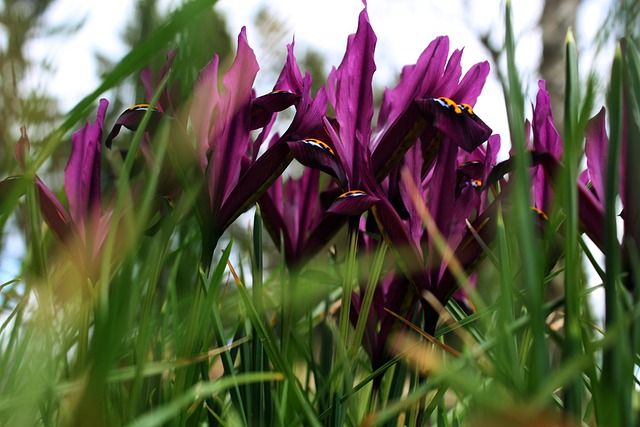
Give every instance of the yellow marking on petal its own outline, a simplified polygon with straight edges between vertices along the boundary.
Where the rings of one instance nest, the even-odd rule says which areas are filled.
[[[168,196],[162,196],[165,201],[170,207],[170,208],[174,209],[175,207],[174,199]]]
[[[479,160],[469,160],[464,162],[458,167],[463,167],[469,165],[475,165],[480,164],[483,162]]]
[[[444,97],[439,97],[438,99],[446,104],[447,104],[448,107],[453,109],[456,114],[462,114],[462,110],[460,106],[458,105],[452,100],[448,98]]]
[[[547,214],[543,211],[537,208],[532,206],[530,209],[535,213],[543,218],[544,220],[549,221],[549,218]]]
[[[459,105],[461,106],[460,107],[465,110],[465,111],[471,115],[475,115],[475,114],[472,107],[469,104],[463,103]]]
[[[327,144],[320,140],[313,138],[306,138],[308,139],[303,139],[302,142],[310,145],[315,146],[328,152],[335,157],[335,153],[331,147]]]
[[[150,104],[146,104],[142,103],[144,104],[137,104],[130,107],[125,111],[131,111],[141,109],[148,109],[150,106]]]
[[[354,197],[366,196],[368,194],[367,193],[361,190],[352,190],[344,193],[339,196],[338,199],[342,199]]]
[[[482,180],[478,179],[473,179],[470,181],[470,185],[474,187],[474,188],[478,188],[482,187]]]

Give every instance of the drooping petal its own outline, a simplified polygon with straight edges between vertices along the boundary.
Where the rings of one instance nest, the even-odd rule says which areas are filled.
[[[71,154],[64,173],[65,189],[69,203],[71,217],[83,231],[85,222],[91,217],[95,219],[100,216],[101,207],[100,186],[101,158],[101,145],[104,119],[108,105],[107,99],[101,99],[95,121],[92,125],[88,123],[72,135],[72,145]]]
[[[163,115],[157,108],[153,108],[148,104],[137,104],[130,107],[119,116],[117,120],[105,141],[105,145],[107,148],[111,148],[113,139],[118,135],[122,126],[133,131],[138,130],[140,124],[147,113],[151,115],[146,131],[153,131],[157,127],[163,116]]]
[[[219,224],[215,224],[222,230],[226,229],[238,216],[254,204],[275,181],[279,177],[289,164],[293,158],[291,151],[285,142],[279,141],[255,161],[240,178],[237,185],[232,188],[232,196],[228,198],[220,208],[219,215]]]
[[[271,120],[275,112],[279,112],[284,110],[294,104],[300,97],[300,96],[291,92],[281,91],[274,91],[254,99],[252,102],[251,121],[251,129],[257,129],[266,126]]]
[[[361,190],[351,190],[340,195],[329,208],[326,213],[330,213],[349,216],[358,216],[370,209],[380,199]]]
[[[65,209],[56,197],[46,185],[38,178],[36,178],[36,187],[38,196],[38,200],[41,212],[44,219],[48,225],[60,241],[64,243],[69,243],[74,233],[74,226],[71,218]]]
[[[295,158],[302,164],[309,167],[317,169],[326,173],[335,178],[342,189],[347,189],[347,183],[345,173],[332,148],[327,144],[320,140],[311,138],[294,141],[289,141],[288,144]]]
[[[416,102],[423,116],[439,131],[444,135],[444,137],[466,151],[471,152],[488,139],[492,131],[473,111],[469,105],[465,104],[457,104],[453,101],[447,98],[431,98],[417,100]]]

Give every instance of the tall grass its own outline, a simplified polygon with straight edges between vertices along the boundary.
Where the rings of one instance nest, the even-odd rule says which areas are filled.
[[[6,234],[9,217],[24,214],[27,251],[20,276],[0,285],[5,301],[0,333],[0,425],[125,425],[368,426],[549,425],[636,426],[639,419],[636,368],[640,344],[637,278],[640,264],[637,242],[638,188],[640,97],[640,53],[630,39],[615,51],[607,96],[609,140],[603,227],[605,264],[598,266],[588,247],[579,205],[578,178],[583,164],[585,128],[593,107],[594,85],[580,83],[575,41],[569,33],[566,44],[566,91],[563,136],[564,152],[559,171],[552,172],[556,199],[542,232],[531,212],[531,166],[538,160],[529,154],[525,129],[525,98],[515,59],[516,46],[511,19],[511,2],[507,2],[505,28],[508,75],[505,97],[509,121],[513,160],[508,181],[500,181],[492,197],[499,206],[490,219],[496,231],[491,241],[483,241],[482,230],[472,230],[484,251],[472,271],[449,263],[462,287],[471,273],[477,274],[477,291],[467,288],[478,311],[465,310],[452,300],[441,308],[437,299],[422,295],[441,315],[434,335],[424,330],[419,306],[405,313],[392,313],[400,322],[386,363],[374,370],[363,342],[368,314],[376,308],[374,292],[393,262],[387,242],[380,238],[368,256],[361,251],[357,219],[330,240],[337,252],[324,251],[301,266],[287,265],[264,232],[260,209],[256,209],[250,228],[222,238],[211,266],[202,264],[199,225],[192,208],[198,189],[192,189],[161,215],[152,236],[147,231],[166,165],[174,161],[173,135],[167,125],[155,132],[152,146],[155,162],[141,187],[132,174],[136,151],[151,115],[146,116],[124,162],[113,160],[118,171],[113,218],[96,279],[87,279],[44,223],[33,178],[50,154],[64,145],[102,93],[144,67],[151,56],[175,38],[188,18],[213,5],[211,0],[189,1],[105,77],[99,87],[67,114],[65,122],[39,143],[23,174],[0,185],[0,224]],[[601,276],[606,316],[603,329],[593,319],[583,261],[592,263]],[[352,310],[353,291],[362,299],[357,316]],[[451,252],[442,239],[441,254]],[[620,197],[626,203],[620,220]],[[16,290],[17,299],[9,300],[10,290]]]

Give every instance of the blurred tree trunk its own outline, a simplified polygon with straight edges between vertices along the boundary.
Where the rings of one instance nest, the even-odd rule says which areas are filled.
[[[569,27],[575,28],[576,13],[582,0],[544,0],[544,7],[539,24],[542,31],[543,49],[539,71],[542,78],[546,80],[546,87],[550,94],[551,101],[556,127],[562,132],[563,115],[564,111],[565,49],[565,38]]]

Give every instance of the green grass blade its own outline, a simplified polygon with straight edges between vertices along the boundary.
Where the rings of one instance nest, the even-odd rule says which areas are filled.
[[[548,352],[545,336],[545,317],[542,311],[543,293],[543,286],[541,254],[540,244],[535,235],[531,212],[529,168],[530,164],[524,130],[524,98],[521,84],[516,65],[514,33],[512,19],[511,0],[506,1],[506,29],[505,44],[508,70],[507,109],[512,144],[515,154],[516,167],[512,185],[513,193],[514,237],[517,241],[523,269],[522,274],[522,281],[527,292],[526,308],[531,314],[531,330],[532,338],[530,355],[528,361],[528,389],[530,393],[534,392],[548,373]]]
[[[623,100],[623,61],[621,49],[618,44],[612,66],[611,79],[607,102],[610,132],[605,187],[605,268],[606,274],[604,282],[605,294],[605,322],[607,333],[621,327],[623,319],[620,291],[620,273],[621,269],[620,250],[617,235],[616,199],[618,195],[620,154],[622,142],[623,120],[622,104]],[[632,373],[626,369],[629,349],[625,339],[622,335],[616,345],[604,351],[602,371],[600,384],[602,401],[599,407],[599,420],[617,426],[629,426],[628,420],[631,411],[629,398],[625,392],[626,377]]]
[[[580,266],[578,207],[578,193],[577,189],[578,169],[583,150],[582,143],[583,139],[579,124],[580,84],[578,70],[578,58],[576,44],[570,29],[566,38],[565,106],[564,119],[565,123],[564,136],[564,158],[565,172],[562,181],[563,208],[565,216],[565,273],[564,280],[566,313],[565,318],[565,335],[563,351],[563,359],[565,363],[570,363],[582,354],[581,314],[581,294],[582,284]],[[564,399],[565,412],[578,421],[582,414],[582,385],[581,370],[574,370],[574,377],[566,388]]]

